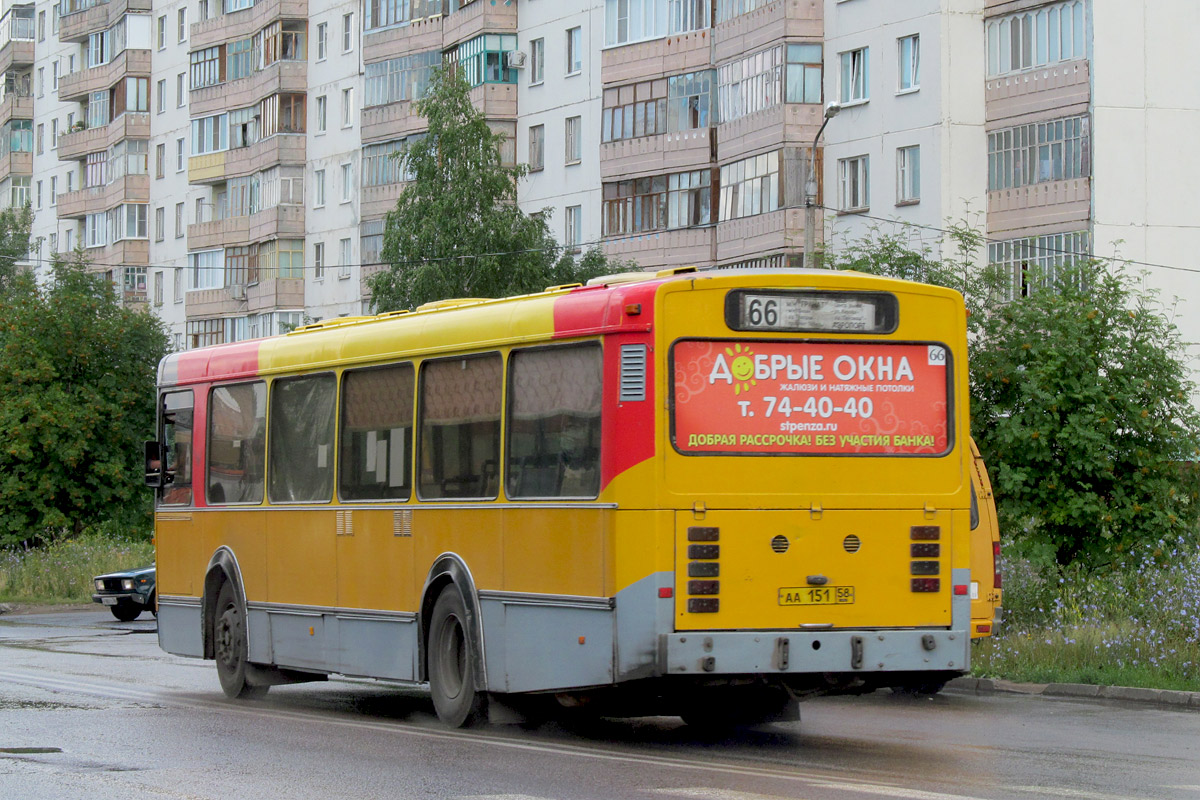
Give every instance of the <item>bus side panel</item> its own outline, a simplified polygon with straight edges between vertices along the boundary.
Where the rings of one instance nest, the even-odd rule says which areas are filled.
[[[522,598],[490,596],[481,596],[481,610],[485,628],[488,683],[492,691],[519,692],[610,684],[613,680],[613,613],[606,603],[573,603],[567,600],[527,602]]]
[[[264,586],[246,587],[252,659],[290,667],[334,670],[336,629],[326,631],[326,620],[319,610],[335,607],[337,600],[336,567],[336,512],[333,508],[326,510],[272,510],[266,514],[266,549],[259,563],[266,563],[269,580]],[[269,651],[263,652],[261,620],[268,617]]]

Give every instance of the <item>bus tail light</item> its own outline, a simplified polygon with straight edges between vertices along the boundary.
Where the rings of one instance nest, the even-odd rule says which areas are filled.
[[[911,592],[922,592],[935,593],[940,591],[940,578],[913,578],[911,581]]]
[[[658,590],[658,597],[662,599],[668,599],[673,597],[673,587],[660,587]]]
[[[965,596],[969,595],[969,589],[967,585],[955,585],[953,588],[954,595],[959,596]]]
[[[994,589],[1002,589],[1002,578],[1000,568],[1000,544],[997,540],[993,544],[994,582]]]

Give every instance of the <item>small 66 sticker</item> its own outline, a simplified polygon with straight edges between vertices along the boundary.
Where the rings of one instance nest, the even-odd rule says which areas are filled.
[[[928,348],[928,365],[939,366],[943,366],[946,364],[947,356],[945,348],[937,345],[930,345]]]

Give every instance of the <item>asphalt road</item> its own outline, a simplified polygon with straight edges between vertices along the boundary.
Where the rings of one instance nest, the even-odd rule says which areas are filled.
[[[1096,800],[1155,798],[1200,799],[1200,713],[1141,705],[1009,695],[977,696],[949,691],[933,699],[914,700],[880,693],[866,697],[820,699],[804,703],[801,723],[768,726],[732,737],[705,737],[670,717],[547,723],[536,727],[491,726],[469,731],[449,731],[436,722],[427,693],[350,680],[274,688],[264,701],[232,702],[221,694],[212,662],[176,658],[158,650],[153,618],[121,624],[102,609],[0,617],[0,799],[201,798],[471,798],[475,800],[727,800],[903,798],[922,800],[1049,798]]]

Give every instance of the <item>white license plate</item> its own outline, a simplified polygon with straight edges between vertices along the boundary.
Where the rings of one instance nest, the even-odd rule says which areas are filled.
[[[102,604],[112,606],[117,604],[119,598],[113,597],[102,597],[101,600]]]

